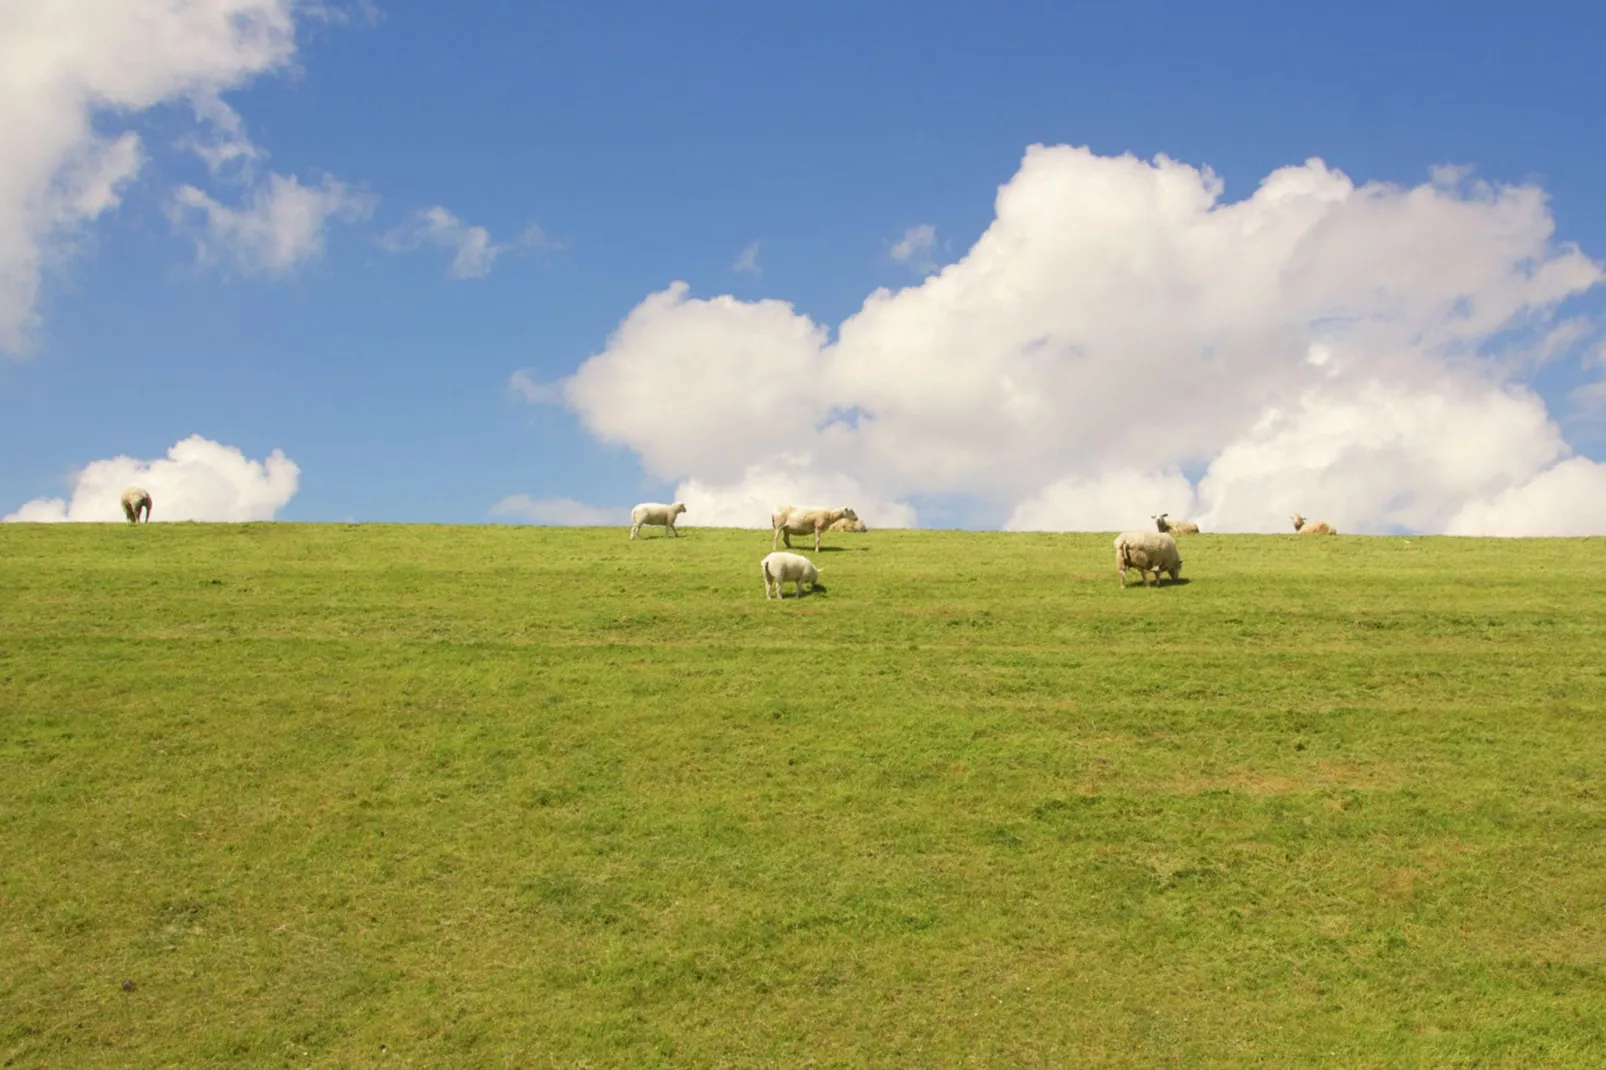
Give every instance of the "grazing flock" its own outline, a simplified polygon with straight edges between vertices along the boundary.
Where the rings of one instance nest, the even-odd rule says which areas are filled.
[[[820,551],[822,535],[829,531],[864,532],[868,529],[852,508],[808,508],[785,504],[777,506],[771,516],[772,551],[760,561],[766,600],[785,597],[782,584],[793,583],[796,597],[802,597],[804,584],[817,588],[822,570],[805,557],[791,551],[791,536],[813,536],[815,553]],[[1117,536],[1114,543],[1117,569],[1123,590],[1127,585],[1127,571],[1136,569],[1145,586],[1158,585],[1161,573],[1167,574],[1173,582],[1180,580],[1182,560],[1175,536],[1200,533],[1199,524],[1189,521],[1170,521],[1168,512],[1152,516],[1157,530],[1125,532]],[[630,540],[635,540],[642,525],[661,526],[678,536],[674,521],[687,510],[684,503],[642,503],[631,512]],[[1336,529],[1326,521],[1309,522],[1297,512],[1292,517],[1295,533],[1336,534]],[[777,549],[783,539],[788,551]]]
[[[783,597],[782,584],[793,583],[796,597],[802,597],[804,584],[817,588],[821,570],[804,556],[790,552],[792,535],[813,536],[815,553],[820,552],[822,535],[828,531],[864,533],[868,528],[852,508],[810,508],[780,504],[771,515],[772,551],[760,561],[766,600]],[[1121,587],[1126,588],[1128,570],[1136,570],[1145,586],[1158,586],[1161,572],[1167,574],[1174,583],[1180,579],[1182,560],[1175,536],[1200,533],[1199,524],[1189,521],[1170,521],[1168,512],[1152,516],[1157,530],[1120,533],[1113,543]],[[629,540],[635,540],[643,526],[663,527],[678,539],[677,519],[687,511],[685,503],[642,503],[632,508]],[[120,498],[128,523],[150,522],[152,497],[145,489],[130,485]],[[1326,521],[1311,522],[1296,512],[1291,517],[1295,533],[1337,535],[1336,529]],[[776,549],[783,539],[788,551]]]

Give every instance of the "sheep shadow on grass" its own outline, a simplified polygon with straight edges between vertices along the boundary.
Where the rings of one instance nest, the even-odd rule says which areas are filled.
[[[1124,589],[1130,589],[1138,587],[1147,587],[1152,590],[1163,588],[1168,588],[1188,585],[1191,581],[1187,578],[1179,578],[1174,580],[1163,578],[1153,584],[1127,582]]]
[[[780,596],[781,600],[797,600],[821,593],[829,593],[824,584],[815,584],[801,594],[796,593],[795,590],[783,590]],[[787,586],[791,588],[791,581],[787,581]]]

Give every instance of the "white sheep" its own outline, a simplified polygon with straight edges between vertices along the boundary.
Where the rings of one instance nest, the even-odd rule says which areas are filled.
[[[1200,529],[1197,523],[1189,521],[1173,522],[1168,520],[1169,513],[1164,513],[1152,517],[1156,522],[1157,530],[1162,533],[1181,534],[1198,534]]]
[[[833,524],[826,530],[856,533],[865,533],[868,529],[863,520],[844,517]]]
[[[789,505],[778,505],[772,516],[772,551],[780,539],[784,538],[787,547],[791,548],[790,535],[795,534],[803,535],[813,533],[815,542],[814,549],[819,552],[821,533],[842,520],[858,521],[858,516],[853,509],[846,507],[834,509],[806,508]]]
[[[1182,562],[1175,539],[1170,533],[1144,532],[1121,533],[1113,542],[1122,589],[1127,586],[1127,570],[1132,567],[1138,570],[1145,586],[1149,586],[1148,573],[1153,572],[1156,586],[1159,582],[1159,574],[1163,571],[1169,574],[1173,582],[1179,580]]]
[[[129,486],[121,496],[121,505],[129,523],[138,523],[141,511],[143,511],[145,522],[149,523],[152,504],[152,497],[145,489],[135,486]]]
[[[631,514],[630,540],[636,539],[639,530],[643,525],[665,527],[678,538],[678,531],[675,526],[675,519],[687,509],[683,503],[677,502],[672,504],[654,503],[642,503],[634,507]]]
[[[1321,534],[1336,535],[1337,531],[1332,525],[1325,521],[1308,522],[1302,515],[1297,512],[1291,515],[1295,533]]]
[[[778,550],[767,555],[761,561],[761,570],[765,585],[766,600],[770,600],[772,583],[776,598],[784,599],[782,585],[786,582],[795,582],[796,597],[802,597],[804,582],[813,587],[819,586],[819,575],[822,570],[818,568],[807,558],[801,555]]]

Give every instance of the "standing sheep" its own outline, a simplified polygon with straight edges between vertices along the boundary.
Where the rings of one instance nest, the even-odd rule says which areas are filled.
[[[1313,523],[1308,522],[1302,515],[1296,512],[1291,517],[1295,533],[1337,535],[1336,529],[1326,521],[1317,521]]]
[[[139,523],[140,514],[143,509],[145,522],[149,523],[152,504],[152,497],[145,489],[135,486],[130,486],[122,493],[120,501],[127,520],[131,523]]]
[[[784,600],[782,585],[786,582],[795,582],[796,597],[803,597],[803,584],[807,583],[813,588],[819,586],[819,574],[822,570],[818,568],[808,559],[798,554],[778,551],[765,556],[761,561],[761,570],[765,585],[766,600],[770,600],[772,583],[776,598]]]
[[[819,552],[821,533],[842,520],[858,521],[858,516],[852,508],[844,507],[835,509],[805,508],[789,505],[778,505],[772,516],[772,551],[776,548],[777,542],[784,537],[786,546],[791,548],[790,535],[795,534],[803,535],[813,533],[815,542],[814,549]]]
[[[1149,586],[1148,573],[1154,572],[1154,585],[1158,585],[1160,572],[1167,572],[1174,583],[1179,579],[1182,562],[1175,539],[1170,533],[1145,532],[1121,533],[1114,541],[1116,560],[1122,588],[1127,586],[1127,570],[1132,567],[1138,570],[1145,586]]]
[[[1171,522],[1167,519],[1169,514],[1163,513],[1150,518],[1156,520],[1157,530],[1162,533],[1181,534],[1198,534],[1200,529],[1197,523],[1189,521]]]
[[[632,541],[637,538],[638,531],[643,525],[665,527],[678,538],[678,531],[675,526],[675,519],[687,509],[683,503],[677,502],[672,504],[652,503],[642,503],[633,508],[631,515],[632,524],[629,537]]]

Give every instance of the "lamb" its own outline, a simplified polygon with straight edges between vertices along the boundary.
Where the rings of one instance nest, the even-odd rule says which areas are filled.
[[[629,537],[632,541],[637,538],[638,530],[644,525],[665,527],[678,538],[678,531],[675,526],[675,519],[687,509],[683,503],[677,502],[672,504],[654,503],[642,503],[633,508],[631,515],[632,524]]]
[[[152,504],[152,497],[145,489],[135,486],[129,486],[121,496],[121,504],[128,522],[137,524],[142,510],[144,514],[145,522],[149,523]]]
[[[1127,568],[1137,568],[1146,586],[1149,586],[1148,573],[1153,571],[1157,587],[1161,571],[1167,572],[1174,583],[1179,579],[1182,562],[1175,539],[1170,533],[1144,532],[1121,533],[1113,542],[1122,589],[1127,587]]]
[[[1296,512],[1291,517],[1295,533],[1323,534],[1336,535],[1337,531],[1332,525],[1325,521],[1308,522],[1302,515]]]
[[[790,535],[814,533],[815,551],[820,551],[820,534],[842,520],[858,521],[858,516],[852,508],[843,507],[835,509],[806,508],[789,505],[778,505],[772,516],[772,551],[776,546],[777,542],[784,537],[786,546],[791,548]]]
[[[857,533],[863,533],[867,531],[867,527],[862,520],[844,517],[831,525],[827,530]]]
[[[822,570],[818,568],[807,558],[801,555],[777,550],[761,559],[761,569],[765,585],[766,600],[770,600],[772,583],[776,598],[785,599],[782,585],[786,582],[795,582],[796,597],[803,597],[803,584],[807,583],[813,588],[819,587],[819,575]]]
[[[1175,534],[1198,534],[1200,530],[1197,523],[1189,521],[1171,522],[1167,519],[1169,514],[1163,513],[1150,518],[1155,520],[1158,532]]]

